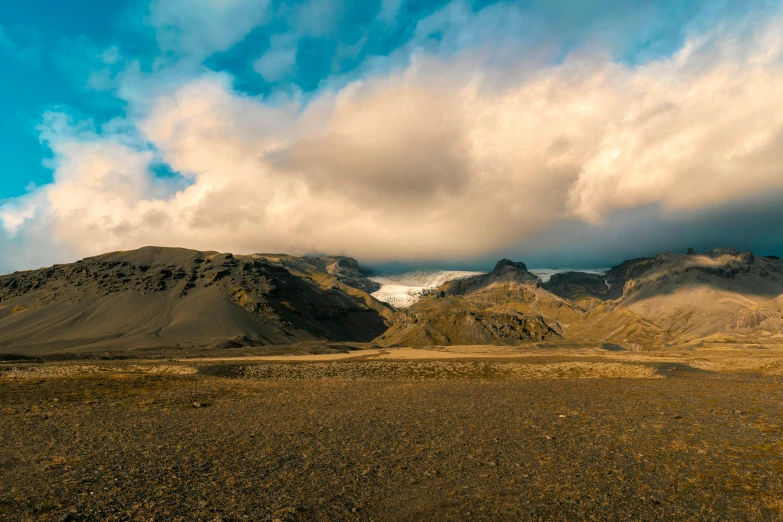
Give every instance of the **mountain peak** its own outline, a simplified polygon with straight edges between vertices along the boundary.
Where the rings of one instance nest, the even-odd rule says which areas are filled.
[[[502,270],[507,267],[509,267],[524,271],[527,271],[527,266],[522,262],[517,262],[504,258],[497,262],[492,272],[498,272]]]

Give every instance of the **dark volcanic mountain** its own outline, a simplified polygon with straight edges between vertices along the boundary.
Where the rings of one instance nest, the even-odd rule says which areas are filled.
[[[145,348],[257,345],[317,340],[370,341],[385,331],[392,316],[392,309],[374,300],[367,292],[377,288],[361,274],[355,260],[341,257],[300,258],[283,255],[253,255],[247,256],[169,248],[148,247],[136,251],[111,253],[70,264],[0,276],[0,352],[31,352],[75,349],[103,350]]]
[[[579,302],[584,306],[590,307],[603,301],[617,299],[623,296],[624,287],[627,282],[640,276],[654,265],[656,258],[638,258],[636,259],[628,260],[612,268],[605,275],[581,272],[568,272],[555,274],[543,285],[547,290],[561,297]]]

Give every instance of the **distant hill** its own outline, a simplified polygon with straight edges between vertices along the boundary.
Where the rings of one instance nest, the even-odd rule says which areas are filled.
[[[464,344],[520,344],[553,340],[603,344],[638,350],[701,342],[783,342],[783,260],[727,249],[633,259],[611,268],[606,274],[571,272],[554,274],[546,283],[530,272],[524,263],[501,259],[491,272],[449,281],[424,292],[420,300],[406,309],[395,309],[371,296],[381,285],[365,277],[354,259],[339,256],[305,257],[267,254],[241,255],[170,248],[149,247],[134,251],[111,253],[70,264],[0,276],[0,352],[37,353],[70,350],[121,350],[145,348],[223,348],[318,341],[373,342],[383,345],[426,346]]]

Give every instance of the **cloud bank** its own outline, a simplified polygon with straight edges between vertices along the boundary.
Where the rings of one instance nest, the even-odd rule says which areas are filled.
[[[478,259],[495,253],[580,243],[570,230],[613,231],[619,215],[643,218],[701,213],[783,189],[783,26],[781,12],[762,11],[691,33],[676,52],[639,63],[622,62],[600,46],[582,45],[559,60],[532,66],[527,54],[496,53],[498,41],[480,40],[448,54],[421,47],[410,49],[408,58],[385,71],[373,71],[305,96],[295,92],[254,97],[239,90],[230,74],[196,66],[185,81],[166,83],[172,68],[117,76],[121,92],[150,88],[143,104],[131,102],[127,118],[97,125],[50,111],[40,127],[42,141],[51,149],[54,182],[0,205],[0,222],[14,254],[0,253],[0,267],[158,244],[227,251],[349,254],[367,262]],[[256,2],[216,2],[203,12],[189,9],[185,0],[155,2],[150,21],[159,27],[160,48],[202,57],[234,45],[267,14]],[[287,74],[296,55],[289,40],[279,38],[255,65],[259,73],[277,80]],[[401,2],[383,2],[382,18],[394,19]],[[161,166],[177,175],[160,177]]]

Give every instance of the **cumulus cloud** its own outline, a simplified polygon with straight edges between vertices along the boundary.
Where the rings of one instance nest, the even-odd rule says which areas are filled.
[[[351,85],[331,101],[327,117],[305,113],[302,134],[291,144],[269,155],[273,168],[298,177],[311,189],[320,193],[339,195],[365,201],[373,206],[409,212],[420,204],[446,196],[463,194],[471,177],[466,124],[462,101],[457,91],[445,92],[414,80],[402,78],[392,78],[367,83]]]
[[[470,52],[445,57],[418,53],[408,66],[350,83],[336,91],[321,91],[309,103],[249,96],[235,90],[229,75],[209,72],[154,97],[139,118],[98,131],[52,116],[43,126],[43,138],[54,153],[55,182],[1,208],[0,218],[6,231],[22,240],[45,220],[68,251],[87,254],[154,243],[240,252],[346,253],[370,262],[475,257],[518,247],[568,223],[601,228],[607,220],[635,209],[660,208],[675,213],[715,207],[783,188],[783,102],[777,94],[783,91],[783,19],[776,15],[763,22],[751,18],[734,26],[692,35],[678,53],[641,64],[623,64],[598,51],[577,52],[560,63],[520,73],[523,62],[499,65]],[[184,176],[183,183],[162,186],[151,172],[158,161]]]

